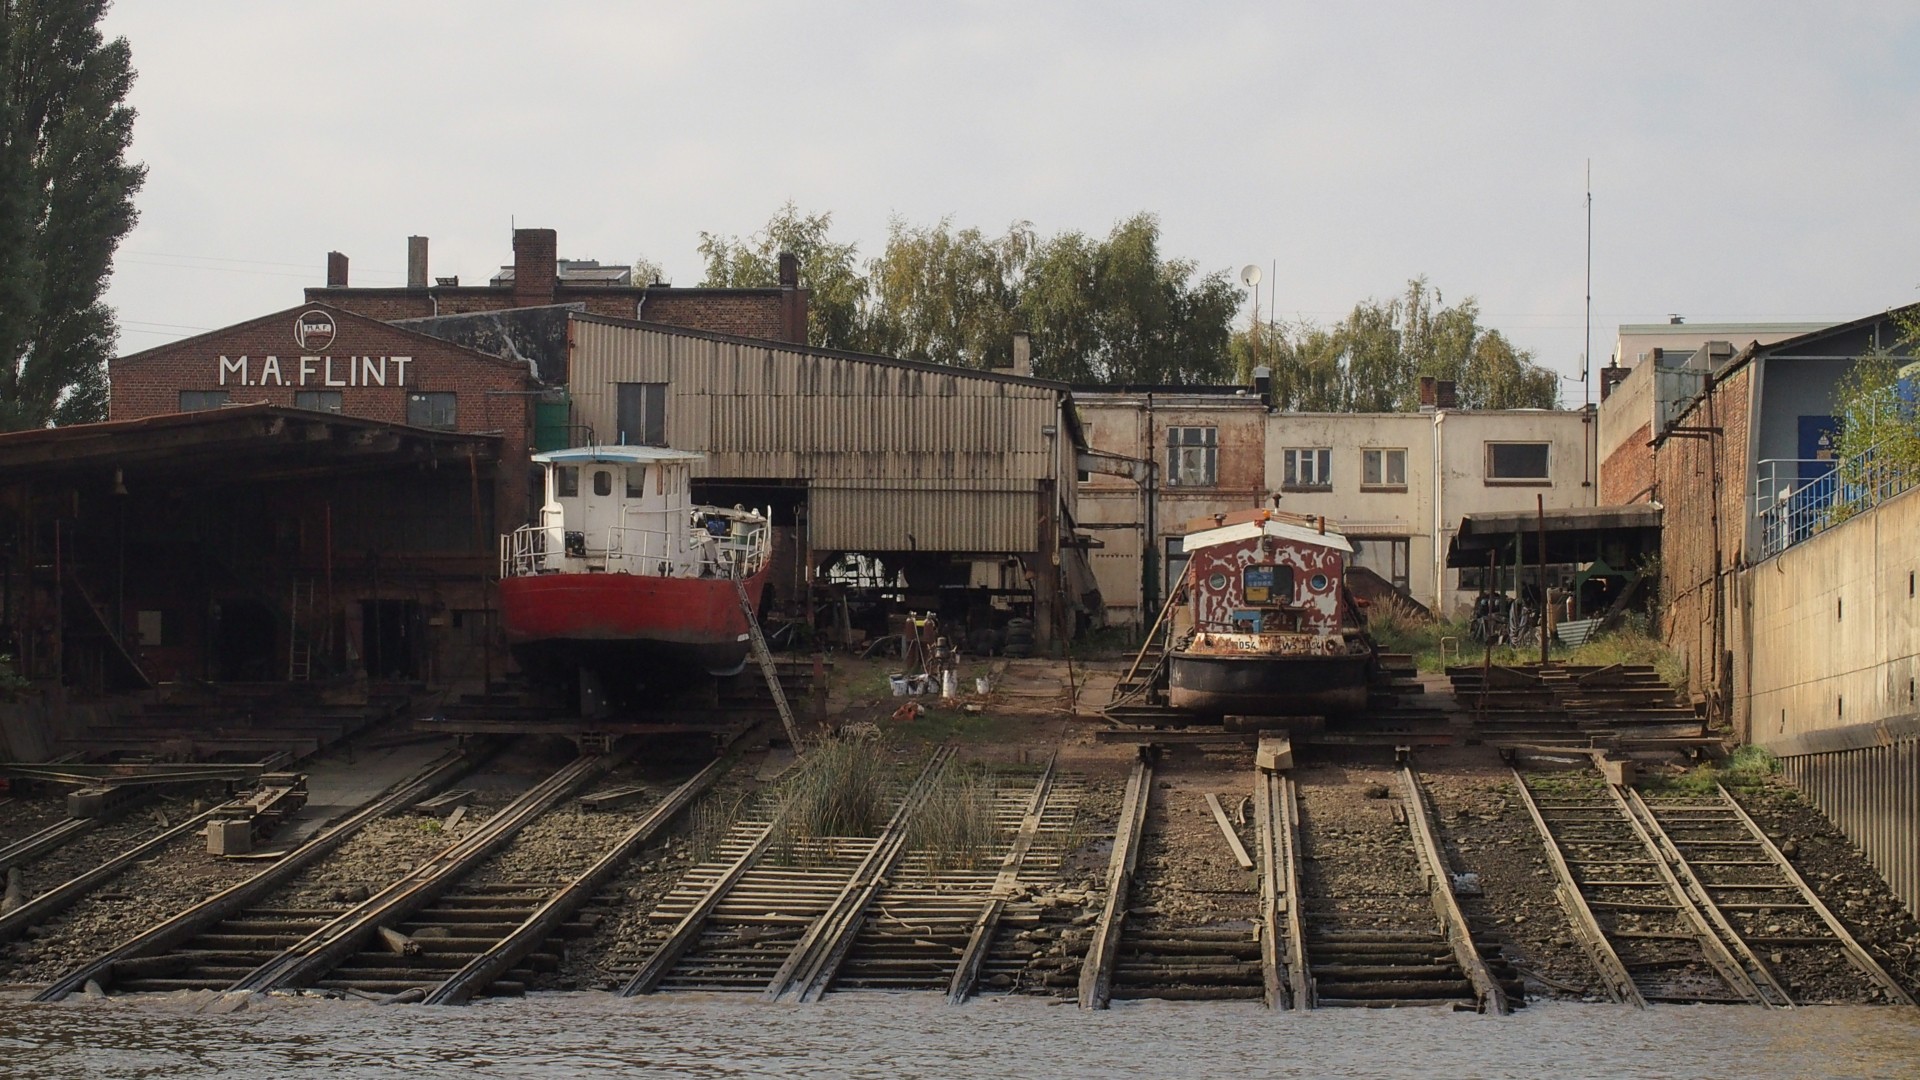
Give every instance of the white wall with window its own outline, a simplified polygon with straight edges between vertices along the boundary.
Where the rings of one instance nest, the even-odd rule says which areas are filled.
[[[1172,487],[1201,487],[1215,485],[1218,475],[1218,430],[1215,426],[1200,427],[1172,427],[1167,430],[1167,464],[1165,484]]]
[[[1332,487],[1332,447],[1288,447],[1283,450],[1283,489],[1323,489]]]
[[[1369,447],[1361,449],[1361,488],[1380,489],[1384,488],[1403,489],[1407,486],[1407,452],[1405,448],[1388,448]]]

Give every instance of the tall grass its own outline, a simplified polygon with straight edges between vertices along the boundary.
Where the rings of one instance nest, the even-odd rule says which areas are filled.
[[[1749,745],[1737,748],[1723,763],[1699,765],[1675,776],[1651,778],[1642,785],[1650,789],[1678,794],[1704,796],[1714,794],[1717,784],[1736,789],[1751,789],[1764,786],[1770,778],[1782,771],[1779,759],[1762,747]]]
[[[1449,664],[1477,664],[1486,659],[1485,646],[1473,639],[1466,620],[1443,620],[1426,617],[1408,605],[1391,598],[1368,609],[1367,629],[1382,651],[1411,654],[1419,671],[1440,673]],[[1645,664],[1653,666],[1664,681],[1676,687],[1685,684],[1681,659],[1651,633],[1644,617],[1628,616],[1619,627],[1571,649],[1556,643],[1549,648],[1551,661],[1577,665]],[[1540,657],[1538,647],[1501,646],[1492,649],[1491,662],[1497,665],[1537,663]],[[1441,641],[1451,638],[1457,651],[1443,658],[1440,652]]]
[[[1004,835],[998,815],[999,783],[991,773],[979,768],[953,768],[943,774],[911,822],[908,838],[908,846],[925,854],[932,871],[980,868]]]

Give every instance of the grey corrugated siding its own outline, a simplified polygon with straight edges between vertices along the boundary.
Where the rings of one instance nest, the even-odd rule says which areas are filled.
[[[1801,791],[1861,849],[1910,912],[1920,911],[1920,740],[1907,739],[1886,745],[1782,757],[1784,772]]]
[[[575,424],[588,424],[605,439],[616,430],[616,382],[668,383],[667,430],[671,445],[709,455],[696,469],[697,476],[805,480],[810,483],[810,543],[816,550],[1017,552],[1033,550],[1037,529],[1036,482],[1051,475],[1056,447],[1042,429],[1061,425],[1058,391],[1042,386],[807,353],[770,344],[744,344],[581,320],[572,324],[571,392]]]

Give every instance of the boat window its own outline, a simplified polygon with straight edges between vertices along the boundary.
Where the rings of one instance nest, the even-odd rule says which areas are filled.
[[[640,498],[644,496],[644,483],[646,471],[645,466],[631,466],[626,469],[625,476],[625,494],[627,498]]]
[[[577,466],[557,466],[554,471],[555,496],[560,498],[575,497],[579,494],[579,471]]]
[[[593,478],[593,491],[596,496],[606,496],[612,493],[612,475],[610,470],[602,469],[594,471]]]

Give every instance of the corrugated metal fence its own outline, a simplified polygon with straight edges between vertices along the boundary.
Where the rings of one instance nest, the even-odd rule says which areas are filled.
[[[1920,739],[1906,738],[1889,744],[1782,757],[1784,772],[1863,852],[1910,911],[1920,911]]]

